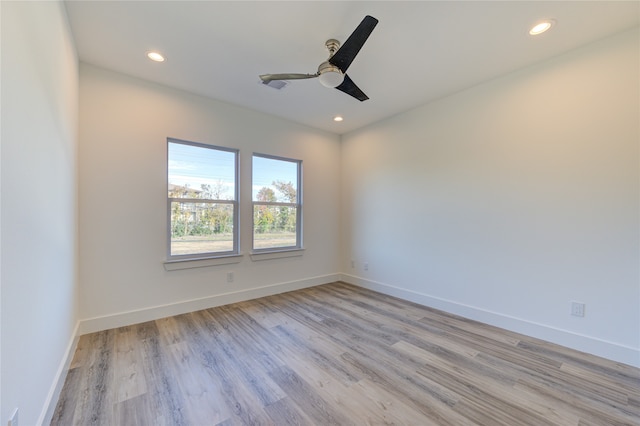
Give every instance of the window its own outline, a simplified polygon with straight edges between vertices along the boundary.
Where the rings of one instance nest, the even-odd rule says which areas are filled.
[[[302,206],[301,187],[302,165],[301,161],[258,154],[254,154],[252,166],[253,239],[253,251],[270,251],[302,248]]]
[[[168,258],[173,260],[212,257],[237,254],[239,249],[238,238],[238,151],[231,149],[184,141],[168,139],[168,207],[169,229]]]

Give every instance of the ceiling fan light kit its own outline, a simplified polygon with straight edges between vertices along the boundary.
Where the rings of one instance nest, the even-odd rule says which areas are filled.
[[[333,65],[332,65],[327,61],[320,65],[318,72],[319,76],[319,80],[321,84],[325,87],[329,88],[333,88],[337,87],[342,84],[344,80],[344,76],[340,69]]]
[[[367,15],[354,31],[342,45],[335,39],[328,39],[325,44],[329,52],[329,59],[319,65],[318,70],[315,74],[300,74],[296,73],[274,74],[268,74],[260,75],[262,82],[266,84],[272,81],[279,80],[289,80],[319,78],[320,83],[324,86],[330,88],[335,88],[361,101],[369,99],[367,95],[359,89],[346,73],[348,68],[366,41],[378,22],[376,18]]]

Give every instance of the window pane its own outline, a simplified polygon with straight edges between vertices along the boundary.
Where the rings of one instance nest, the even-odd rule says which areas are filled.
[[[298,220],[302,206],[300,180],[302,162],[298,160],[278,158],[254,154],[252,165],[253,232],[253,250],[261,250],[291,248],[301,248],[302,235],[301,224]]]
[[[297,245],[296,231],[297,207],[274,206],[254,205],[254,249],[293,247]]]
[[[290,161],[253,156],[253,186],[252,191],[253,197],[253,201],[263,201],[293,203],[297,203],[298,169],[299,162],[295,161]]]
[[[168,189],[170,198],[193,198],[221,200],[234,200],[235,194],[235,152],[197,146],[174,142],[168,142]]]
[[[171,255],[198,254],[212,252],[226,252],[233,251],[233,212],[234,208],[232,204],[222,203],[171,202]]]

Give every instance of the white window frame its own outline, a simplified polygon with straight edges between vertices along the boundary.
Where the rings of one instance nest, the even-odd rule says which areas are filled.
[[[183,140],[172,138],[167,138],[167,186],[166,190],[167,198],[167,261],[164,268],[168,270],[167,265],[173,262],[181,262],[205,259],[214,259],[231,258],[236,256],[240,256],[240,239],[239,218],[240,214],[239,201],[239,177],[240,155],[238,149],[224,147],[202,143]],[[171,143],[186,145],[202,148],[215,150],[229,152],[234,154],[234,200],[204,199],[169,197],[169,147]],[[171,230],[171,206],[173,202],[177,202],[191,204],[229,204],[233,206],[233,235],[232,239],[233,246],[232,250],[226,251],[195,253],[176,255],[171,255],[171,243],[172,239]],[[182,269],[180,268],[173,268],[169,267],[169,269]],[[223,264],[228,263],[223,260]]]
[[[302,197],[303,179],[302,181],[303,171],[303,167],[302,160],[295,159],[254,152],[252,156],[251,173],[251,184],[253,189],[253,176],[254,171],[253,164],[253,158],[258,157],[274,160],[290,162],[297,165],[296,203],[254,201],[252,189],[251,196],[252,205],[251,210],[251,245],[252,249],[251,253],[253,260],[268,259],[268,257],[253,257],[255,255],[283,252],[299,251],[303,251],[303,216],[302,212],[303,208]],[[296,207],[296,242],[295,246],[290,246],[263,248],[255,248],[255,217],[254,215],[255,207],[260,205],[283,207]]]

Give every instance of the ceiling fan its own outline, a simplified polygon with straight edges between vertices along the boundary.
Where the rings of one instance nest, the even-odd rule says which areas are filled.
[[[369,99],[366,94],[359,89],[346,73],[348,68],[366,41],[378,22],[376,18],[367,15],[345,42],[341,46],[339,41],[334,39],[327,40],[325,44],[330,54],[328,60],[320,64],[316,73],[312,74],[285,73],[279,74],[268,74],[260,75],[261,80],[265,84],[275,80],[288,80],[318,78],[321,84],[326,87],[335,88],[361,101]]]

